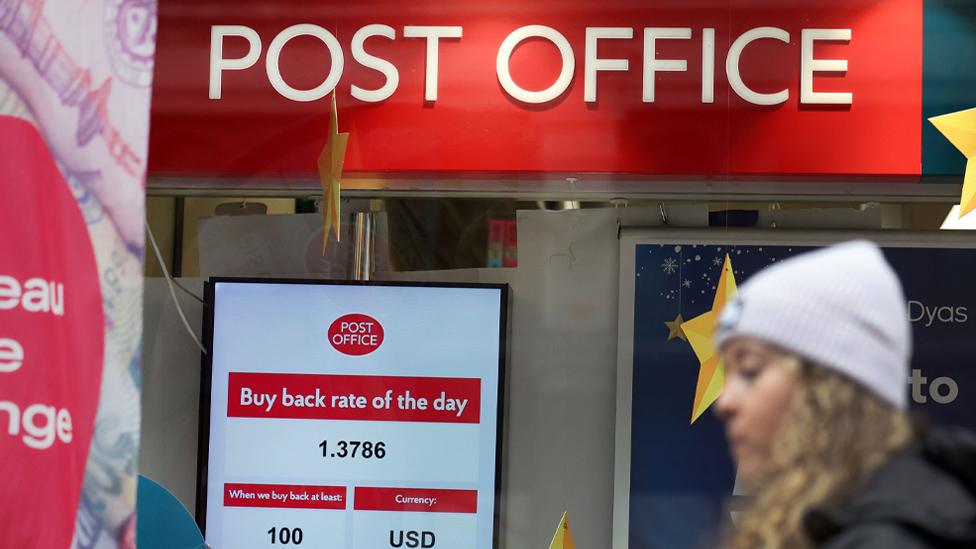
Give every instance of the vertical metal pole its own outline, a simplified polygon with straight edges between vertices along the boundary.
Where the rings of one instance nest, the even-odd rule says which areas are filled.
[[[174,278],[182,277],[183,244],[184,234],[185,201],[182,196],[174,197],[174,231],[172,257],[171,274]]]
[[[353,274],[353,280],[366,281],[370,280],[373,266],[374,229],[373,216],[372,212],[357,212],[355,219],[355,260]]]

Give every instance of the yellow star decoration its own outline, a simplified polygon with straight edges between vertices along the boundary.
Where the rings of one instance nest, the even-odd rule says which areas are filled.
[[[737,289],[730,258],[727,254],[716,290],[711,310],[682,324],[681,327],[700,362],[700,366],[690,424],[694,423],[718,398],[724,383],[724,366],[714,346],[713,338],[719,316],[726,303],[735,296]]]
[[[576,548],[569,525],[568,516],[568,512],[564,512],[558,526],[550,545],[550,549],[574,549]]]
[[[976,209],[976,107],[958,112],[934,117],[928,120],[968,159],[963,184],[959,215],[962,217]]]
[[[681,325],[685,322],[680,312],[672,322],[664,322],[668,329],[669,330],[668,341],[676,338],[687,342],[688,341],[687,337],[682,328]]]
[[[331,105],[328,140],[318,158],[317,165],[323,192],[323,255],[326,250],[328,242],[330,229],[334,229],[336,240],[340,241],[340,197],[343,166],[349,135],[348,133],[339,133],[338,128],[336,99],[333,91]]]

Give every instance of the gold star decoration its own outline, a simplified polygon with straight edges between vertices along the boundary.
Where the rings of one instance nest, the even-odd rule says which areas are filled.
[[[669,333],[667,340],[680,339],[687,342],[688,340],[681,326],[685,322],[680,312],[673,321],[663,323],[668,327]]]
[[[928,120],[968,159],[964,177],[959,213],[960,218],[976,209],[976,107],[954,113],[933,117]]]
[[[570,529],[568,517],[568,512],[564,512],[553,537],[549,549],[576,549],[573,537]]]
[[[726,255],[711,309],[703,314],[683,323],[681,327],[700,362],[699,371],[690,423],[694,423],[717,399],[724,384],[724,365],[713,343],[713,337],[721,311],[730,300],[735,296],[737,289],[730,257]]]
[[[336,240],[340,241],[340,204],[341,182],[344,161],[348,142],[349,133],[338,133],[337,110],[335,92],[333,92],[331,104],[328,140],[318,158],[317,166],[323,193],[323,255],[326,250],[329,238],[330,229],[334,229]]]

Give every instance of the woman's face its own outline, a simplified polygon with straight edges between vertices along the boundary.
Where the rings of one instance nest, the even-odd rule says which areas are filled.
[[[742,336],[727,343],[720,349],[725,368],[725,382],[723,390],[715,405],[715,410],[725,424],[727,436],[741,479],[747,482],[755,480],[767,464],[776,432],[788,408],[795,384],[795,368],[788,367],[793,357],[757,339]]]

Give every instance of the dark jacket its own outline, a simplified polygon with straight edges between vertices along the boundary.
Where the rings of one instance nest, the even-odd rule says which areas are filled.
[[[976,548],[976,434],[959,431],[939,431],[927,434],[920,443],[896,454],[875,473],[865,485],[837,509],[812,511],[805,518],[805,528],[817,547],[823,549],[947,549]]]

